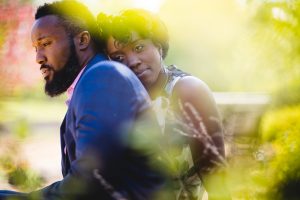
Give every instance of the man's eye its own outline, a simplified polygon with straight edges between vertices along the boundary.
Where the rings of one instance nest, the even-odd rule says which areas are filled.
[[[144,45],[143,44],[139,44],[135,46],[134,49],[135,52],[140,52],[144,49]]]
[[[45,47],[48,46],[52,43],[50,42],[46,42],[42,44],[44,48]]]

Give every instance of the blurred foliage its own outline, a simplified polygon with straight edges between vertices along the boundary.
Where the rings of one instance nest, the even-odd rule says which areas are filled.
[[[264,1],[258,0],[226,0],[222,1],[214,0],[210,1],[202,0],[191,0],[187,2],[178,0],[166,0],[159,13],[169,29],[169,33],[171,37],[170,50],[166,63],[171,63],[203,79],[213,90],[226,91],[252,91],[275,92],[281,87],[283,91],[298,81],[299,73],[299,30],[299,1],[295,0],[268,0]],[[282,93],[275,96],[279,98]],[[295,90],[300,87],[294,86]],[[280,104],[285,104],[285,100]]]
[[[266,195],[268,199],[299,199],[300,177],[300,159],[298,155],[300,154],[300,105],[281,108],[265,114],[261,128],[262,135],[262,139],[264,143],[266,160],[267,160],[264,170],[263,170],[265,177],[268,181],[266,185]]]
[[[264,185],[265,191],[262,193],[265,199],[299,199],[300,177],[300,161],[299,157],[300,149],[300,105],[300,97],[299,93],[300,87],[300,52],[300,43],[299,39],[300,33],[300,2],[295,0],[289,1],[270,1],[262,3],[258,1],[250,1],[258,6],[252,23],[258,28],[254,35],[255,35],[258,45],[262,48],[259,56],[260,62],[267,68],[273,69],[276,79],[275,87],[273,89],[273,109],[264,115],[261,125],[262,147],[264,151],[266,163],[263,169],[259,171],[260,175],[265,177],[267,181]]]
[[[40,176],[31,170],[26,160],[22,159],[21,144],[27,137],[30,131],[30,127],[26,118],[20,116],[13,118],[10,116],[15,115],[11,112],[11,108],[6,105],[3,100],[12,95],[16,95],[20,87],[27,86],[33,81],[28,79],[28,75],[33,78],[35,73],[31,73],[30,66],[32,66],[32,62],[30,60],[34,61],[32,55],[34,51],[28,51],[28,47],[30,47],[28,30],[32,22],[32,6],[30,0],[2,0],[0,3],[0,85],[0,95],[1,101],[0,110],[1,114],[0,125],[0,180],[6,180],[13,187],[18,190],[25,191],[30,191],[39,188],[44,181]]]
[[[300,175],[300,160],[299,156],[300,150],[300,104],[293,106],[287,106],[269,111],[263,115],[259,132],[261,133],[260,144],[256,150],[250,154],[246,154],[234,156],[229,159],[228,175],[227,180],[233,199],[244,199],[267,200],[273,199],[276,200],[294,200],[299,199]]]
[[[19,120],[17,124],[14,126],[14,130],[13,133],[15,133],[17,138],[24,139],[28,136],[29,132],[29,127],[27,121],[28,120],[23,119],[21,120]]]
[[[300,29],[299,25],[300,21],[300,2],[296,0],[291,0],[287,1],[267,1],[262,3],[259,1],[252,1],[251,5],[255,4],[257,8],[252,22],[256,30],[253,35],[261,49],[259,51],[260,56],[259,56],[261,67],[272,69],[276,80],[275,88],[273,89],[274,93],[274,104],[277,106],[289,104],[296,104],[300,102],[300,97],[299,93],[300,85],[300,56],[299,52],[300,48],[300,43],[299,39],[300,35]]]
[[[31,170],[27,162],[22,157],[21,151],[20,144],[25,138],[28,134],[29,129],[28,124],[26,120],[16,121],[13,127],[15,127],[14,134],[8,134],[2,131],[0,133],[1,138],[0,143],[1,148],[0,149],[0,176],[6,179],[10,185],[11,185],[16,189],[23,191],[31,191],[41,186],[44,181],[42,177],[36,173]]]
[[[245,15],[242,21],[243,27],[232,46],[226,50],[233,52],[231,60],[227,62],[221,59],[227,71],[223,71],[224,78],[216,78],[220,85],[229,80],[224,86],[219,86],[215,83],[214,88],[229,90],[238,90],[242,89],[257,90],[272,92],[273,96],[272,108],[262,117],[260,133],[262,137],[260,148],[253,154],[232,157],[229,161],[228,176],[228,181],[232,194],[233,199],[299,199],[300,177],[300,161],[299,157],[300,149],[300,105],[300,68],[299,64],[300,58],[300,43],[299,39],[300,33],[300,1],[271,1],[249,0],[244,2],[242,9]],[[212,73],[215,78],[219,76],[218,72]]]
[[[233,90],[255,90],[254,87],[245,87],[243,81],[237,86],[237,74],[247,74],[234,69],[238,64],[233,61],[235,54],[241,54],[244,52],[237,52],[237,43],[242,40],[242,33],[246,31],[243,23],[248,15],[247,12],[241,12],[241,8],[237,2],[233,0],[222,0],[224,1],[213,0],[209,1],[205,0],[189,0],[188,2],[179,0],[166,0],[161,8],[159,14],[165,22],[169,30],[170,38],[170,50],[166,60],[166,64],[175,64],[180,68],[202,79],[214,90],[224,91]],[[245,68],[243,64],[239,69]]]
[[[284,80],[283,80],[280,82],[284,84],[281,85],[274,91],[273,96],[273,106],[278,107],[286,105],[295,105],[299,104],[300,100],[300,76],[298,77],[291,77],[293,76],[292,74],[288,81]]]
[[[0,97],[10,96],[14,95],[15,90],[19,88],[25,88],[31,85],[37,81],[38,70],[32,70],[38,66],[34,64],[34,51],[32,50],[30,39],[30,30],[33,20],[33,7],[29,1],[19,0],[13,0],[9,1],[1,1],[0,4],[0,78]]]
[[[227,181],[228,187],[231,192],[232,199],[235,200],[253,199],[258,200],[263,199],[266,185],[268,184],[266,177],[262,170],[262,163],[259,162],[250,155],[244,155],[242,156],[236,156],[231,158],[228,163],[229,163],[227,170]]]
[[[275,111],[271,111],[265,115],[263,120],[262,123],[262,137],[263,141],[267,141],[271,142],[279,139],[288,135],[290,131],[293,132],[300,131],[300,122],[299,124],[300,116],[300,105],[296,106],[285,107]]]

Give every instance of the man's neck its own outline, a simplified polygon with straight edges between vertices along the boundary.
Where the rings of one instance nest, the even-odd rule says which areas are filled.
[[[86,52],[86,53],[81,55],[79,58],[80,65],[81,69],[86,66],[91,59],[96,55],[96,52],[94,51],[88,51],[90,52]]]

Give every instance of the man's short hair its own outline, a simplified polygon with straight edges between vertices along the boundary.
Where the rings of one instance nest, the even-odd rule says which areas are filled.
[[[83,31],[87,31],[90,33],[92,40],[95,44],[98,50],[103,51],[104,47],[104,43],[100,36],[99,31],[97,27],[96,19],[87,7],[83,4],[75,0],[64,0],[60,1],[56,1],[52,3],[46,3],[38,8],[35,15],[36,20],[44,16],[53,15],[57,16],[60,20],[61,25],[65,28],[66,32],[72,37],[79,33]]]
[[[113,36],[118,42],[125,44],[131,42],[132,32],[136,32],[141,38],[145,39],[149,39],[156,45],[160,45],[162,48],[162,57],[165,58],[167,54],[169,47],[169,37],[167,28],[163,22],[158,16],[151,12],[143,9],[127,9],[122,12],[118,15],[114,16],[107,15],[103,13],[100,13],[97,18],[98,28],[100,29],[101,37],[107,42],[109,36]]]

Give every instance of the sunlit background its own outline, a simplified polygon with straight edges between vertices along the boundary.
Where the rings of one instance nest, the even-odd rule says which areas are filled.
[[[137,7],[147,9],[157,13],[167,25],[170,36],[170,50],[166,59],[166,64],[173,64],[205,81],[214,92],[224,120],[229,164],[229,185],[234,199],[291,199],[295,196],[300,200],[296,188],[300,188],[300,155],[300,105],[300,3],[296,0],[167,0],[89,0],[84,2],[96,16],[99,12],[116,13],[126,8]],[[39,71],[39,67],[35,62],[35,53],[30,40],[30,31],[36,7],[48,1],[36,0],[1,0],[0,5],[0,143],[0,187],[22,190],[30,190],[60,178],[59,147],[59,125],[66,110],[63,96],[56,99],[49,99],[43,92],[43,81]],[[44,166],[35,160],[50,159]],[[20,174],[23,179],[13,182]],[[31,181],[23,184],[29,177]],[[42,148],[46,146],[52,149]]]
[[[234,0],[190,0],[186,1],[176,0],[89,0],[84,2],[96,16],[99,12],[116,13],[126,8],[137,7],[147,9],[157,13],[165,22],[169,30],[170,38],[170,51],[166,61],[167,64],[174,64],[207,82],[213,90],[222,91],[256,91],[270,92],[280,85],[278,79],[282,77],[277,70],[284,64],[282,59],[276,56],[275,48],[286,48],[279,42],[274,45],[272,33],[268,33],[272,25],[262,21],[267,19],[257,19],[262,15],[269,14],[269,20],[276,20],[280,23],[290,19],[280,8],[275,6],[266,13],[262,5],[269,3],[276,4],[277,1],[256,1]],[[40,79],[38,70],[34,64],[34,52],[30,48],[30,29],[35,8],[39,5],[49,1],[36,0],[28,1],[6,1],[7,5],[2,7],[1,20],[2,25],[10,28],[2,31],[1,55],[6,58],[1,64],[5,66],[14,65],[18,70],[4,68],[5,73],[11,73],[17,71],[18,75],[17,79],[22,79],[22,84],[31,85]],[[6,89],[10,89],[16,85],[12,84]],[[27,78],[29,73],[31,77]]]

